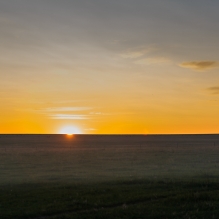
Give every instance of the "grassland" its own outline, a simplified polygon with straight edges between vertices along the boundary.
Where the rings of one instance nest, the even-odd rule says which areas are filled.
[[[219,164],[218,160],[219,154],[219,135],[175,136],[76,136],[70,139],[60,135],[29,135],[20,136],[0,135],[0,219],[52,219],[63,218],[90,219],[148,218],[207,218],[219,218]]]
[[[55,183],[19,184],[5,185],[0,187],[0,219],[16,218],[21,219],[50,219],[61,218],[65,219],[72,218],[76,218],[80,219],[87,218],[114,218],[112,219],[121,218],[183,218],[219,218],[219,180],[215,179],[199,178],[200,179],[174,180],[167,179],[159,180],[130,180],[112,181],[99,183],[69,184],[65,183],[53,184]]]

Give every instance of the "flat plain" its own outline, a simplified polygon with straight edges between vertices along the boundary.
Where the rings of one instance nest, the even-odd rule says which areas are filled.
[[[58,135],[0,135],[0,218],[113,218],[219,218],[217,207],[219,203],[219,135],[76,135],[72,136]]]

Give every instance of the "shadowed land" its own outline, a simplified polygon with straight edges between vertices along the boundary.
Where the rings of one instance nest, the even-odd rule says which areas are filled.
[[[75,136],[70,139],[60,135],[0,135],[0,173],[1,177],[0,182],[0,218],[39,219],[66,218],[188,218],[219,218],[219,170],[218,166],[219,144],[219,135],[153,136]]]
[[[102,183],[78,184],[55,184],[51,183],[27,184],[8,186],[2,186],[0,192],[0,198],[1,208],[0,215],[1,219],[12,218],[46,219],[59,218],[137,218],[219,218],[219,212],[218,208],[219,202],[219,179],[209,180],[199,178],[195,180],[177,180],[173,181],[169,180],[138,180],[114,181]]]

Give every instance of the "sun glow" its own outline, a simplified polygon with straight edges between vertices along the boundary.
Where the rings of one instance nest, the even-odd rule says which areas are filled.
[[[70,136],[76,134],[82,134],[81,130],[78,128],[74,126],[65,126],[61,128],[59,132],[59,134],[65,134]]]

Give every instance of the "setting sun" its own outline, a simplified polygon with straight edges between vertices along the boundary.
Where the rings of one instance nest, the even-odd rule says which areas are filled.
[[[74,126],[65,126],[61,128],[59,132],[59,134],[65,134],[69,135],[78,134],[82,134],[81,130],[78,128]]]

